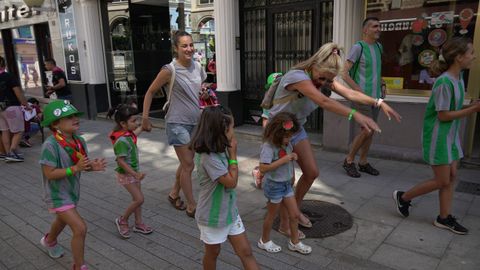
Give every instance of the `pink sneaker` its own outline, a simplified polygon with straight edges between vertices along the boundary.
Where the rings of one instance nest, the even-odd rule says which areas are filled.
[[[54,243],[48,243],[47,240],[48,233],[43,237],[42,237],[40,241],[41,245],[45,248],[51,258],[59,258],[63,256],[64,252],[63,248],[55,241]]]
[[[257,166],[252,170],[252,174],[254,182],[256,188],[261,189],[262,189],[262,183],[264,176],[260,171],[258,166]]]

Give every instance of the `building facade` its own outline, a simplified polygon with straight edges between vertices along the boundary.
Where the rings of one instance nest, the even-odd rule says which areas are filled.
[[[22,2],[5,0],[2,4],[0,28],[1,32],[0,53],[7,61],[8,71],[16,75],[20,82],[27,96],[36,97],[40,99],[45,98],[45,87],[48,83],[48,72],[45,71],[44,62],[45,58],[55,58],[58,66],[64,69],[72,91],[75,104],[90,117],[95,117],[98,108],[107,107],[104,62],[95,59],[103,59],[104,52],[101,40],[101,30],[98,26],[100,21],[97,1],[91,0],[74,1],[68,0],[55,1],[51,0],[44,1],[40,6],[28,6],[29,1]]]
[[[382,58],[382,78],[387,82],[387,94],[386,101],[403,116],[401,125],[394,123],[381,116],[379,122],[383,132],[375,137],[371,150],[378,155],[417,160],[421,160],[421,139],[424,111],[431,93],[433,79],[428,76],[428,65],[438,57],[440,47],[451,36],[463,36],[473,39],[475,51],[480,51],[480,35],[479,1],[454,1],[446,0],[438,1],[420,0],[410,1],[370,0],[360,3],[356,1],[336,0],[334,18],[334,40],[348,50],[355,42],[361,38],[360,25],[365,16],[374,16],[380,19],[382,31],[380,41],[385,49]],[[354,124],[327,112],[324,117],[323,140],[324,147],[343,151],[347,151],[357,129]],[[467,157],[480,159],[480,127],[478,115],[464,119],[461,132],[464,151]],[[480,73],[480,61],[478,57],[472,69],[464,73],[466,88],[466,103],[479,98],[480,92],[480,77],[470,75]],[[337,96],[342,103],[351,104]]]
[[[226,0],[214,2],[214,17],[216,21],[217,72],[218,90],[224,104],[230,105],[234,110],[237,123],[258,123],[265,79],[270,72],[285,72],[294,64],[309,57],[324,43],[332,40],[342,46],[347,54],[354,42],[361,39],[361,22],[367,16],[375,16],[380,19],[383,32],[380,42],[385,45],[382,76],[387,82],[388,93],[386,99],[403,117],[401,125],[390,122],[381,116],[379,122],[382,128],[382,134],[375,137],[372,152],[377,155],[416,160],[420,160],[423,114],[431,92],[431,79],[424,72],[433,58],[437,57],[439,48],[448,37],[462,35],[473,38],[475,50],[480,51],[480,36],[478,12],[478,1],[460,0],[413,0],[376,0],[354,1],[345,0],[323,1],[293,0],[250,0],[240,1]],[[323,145],[328,148],[346,152],[357,129],[354,124],[335,115],[320,109],[310,117],[307,127],[310,131],[323,133]],[[462,132],[465,153],[471,157],[480,156],[480,128],[475,116],[465,120]],[[478,58],[474,68],[465,74],[468,101],[479,97],[480,81],[479,76],[469,76],[480,72],[480,62]],[[340,101],[351,107],[350,103],[334,95]]]

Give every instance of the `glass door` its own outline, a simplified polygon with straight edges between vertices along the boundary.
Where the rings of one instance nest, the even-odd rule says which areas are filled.
[[[42,81],[40,75],[40,66],[35,38],[33,28],[32,26],[24,26],[12,29],[13,44],[15,55],[15,59],[17,63],[18,73],[20,76],[20,83],[25,92],[25,95],[31,97],[43,97],[43,90]]]

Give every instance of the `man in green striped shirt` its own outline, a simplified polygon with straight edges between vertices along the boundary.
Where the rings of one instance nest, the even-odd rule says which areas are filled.
[[[380,23],[377,17],[367,17],[363,23],[363,36],[362,40],[354,44],[348,55],[345,67],[345,72],[342,77],[354,90],[359,91],[375,99],[383,98],[385,94],[385,86],[381,78],[381,56],[383,48],[378,41],[380,37]],[[367,155],[372,142],[373,133],[367,131],[363,129],[354,139],[349,153],[344,162],[343,166],[349,176],[354,177],[360,177],[360,173],[357,170],[354,161],[357,152],[360,151],[359,170],[376,176],[380,173],[367,162]],[[377,121],[379,111],[379,107],[369,106],[371,105],[355,104],[357,110]]]

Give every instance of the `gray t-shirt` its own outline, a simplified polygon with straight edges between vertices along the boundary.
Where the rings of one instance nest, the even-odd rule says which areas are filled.
[[[43,174],[44,200],[48,208],[57,208],[72,204],[77,206],[80,194],[80,184],[79,182],[81,174],[80,172],[73,175],[62,179],[52,180],[47,179]],[[67,168],[75,165],[70,156],[60,145],[52,135],[45,140],[42,146],[41,155],[39,163],[42,165],[46,165],[55,168]],[[86,144],[82,137],[80,139],[82,146],[85,150],[87,155],[88,155]]]
[[[192,61],[189,67],[184,67],[175,60],[173,61],[175,68],[175,78],[170,99],[170,105],[167,113],[165,117],[167,123],[174,123],[196,125],[200,116],[199,94],[201,89],[201,83],[205,80],[207,75],[198,62]],[[162,68],[166,68],[171,72],[173,72],[170,65],[166,65]]]
[[[277,113],[282,112],[290,112],[295,114],[300,124],[303,125],[307,122],[307,117],[319,106],[303,95],[302,97],[286,103],[278,104],[274,105],[270,110],[269,118],[273,118]],[[278,99],[292,94],[292,91],[285,89],[288,85],[307,80],[311,80],[309,76],[302,70],[291,70],[282,77],[277,90],[275,93],[274,99]]]
[[[273,145],[269,143],[263,143],[261,147],[260,159],[260,163],[270,164],[279,159],[293,152],[293,147],[290,143],[286,146],[280,148]],[[277,182],[284,182],[291,181],[293,174],[293,160],[281,166],[274,170],[265,173],[264,178],[265,180],[269,180]]]
[[[208,154],[204,153],[200,154],[196,152],[195,157],[196,179],[200,186],[199,197],[195,217],[198,224],[211,227],[224,227],[231,224],[237,220],[238,212],[236,201],[236,194],[234,189],[225,188],[223,184],[219,183],[218,179],[228,173],[228,159],[225,153],[212,153]]]

